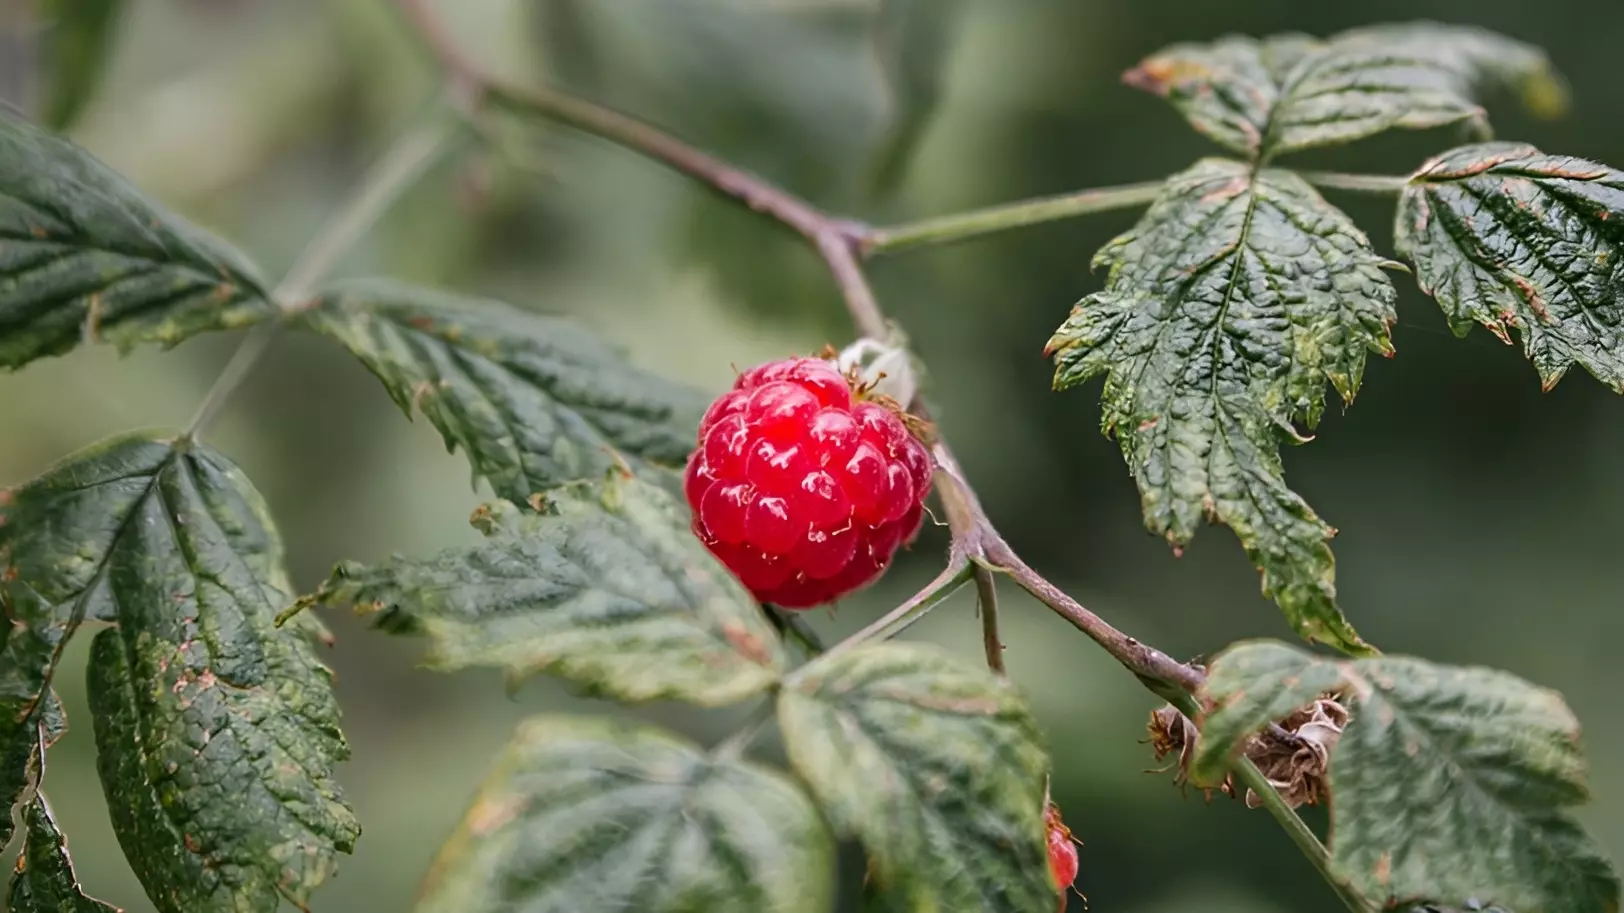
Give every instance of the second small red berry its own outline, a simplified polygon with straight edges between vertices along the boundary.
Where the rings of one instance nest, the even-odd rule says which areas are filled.
[[[1050,802],[1045,809],[1045,820],[1048,858],[1051,872],[1061,893],[1058,913],[1064,913],[1067,905],[1067,893],[1075,882],[1079,869],[1079,857],[1075,840],[1070,830],[1062,821],[1058,808]]]
[[[715,400],[701,422],[697,449],[688,460],[684,491],[694,514],[694,532],[759,600],[788,608],[807,608],[835,600],[872,582],[881,575],[900,546],[912,540],[920,526],[933,468],[929,451],[910,431],[896,408],[861,397],[830,360],[797,358],[768,363],[741,373],[732,390]]]

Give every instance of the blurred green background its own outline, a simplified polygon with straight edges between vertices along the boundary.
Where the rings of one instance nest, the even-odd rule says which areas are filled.
[[[1118,73],[1168,42],[1423,18],[1484,25],[1547,47],[1574,87],[1575,107],[1564,121],[1535,122],[1503,103],[1490,109],[1500,136],[1624,166],[1624,86],[1617,78],[1624,8],[1617,0],[1388,0],[1330,4],[1287,0],[935,0],[927,16],[961,7],[940,107],[898,192],[880,199],[867,181],[890,114],[873,58],[873,0],[449,0],[440,4],[478,59],[518,78],[550,78],[647,117],[832,209],[884,223],[1074,188],[1155,178],[1216,151],[1161,102],[1120,85]],[[1289,481],[1336,527],[1342,604],[1365,636],[1391,652],[1499,666],[1564,692],[1584,722],[1596,801],[1580,814],[1613,858],[1624,858],[1624,666],[1617,661],[1624,590],[1624,402],[1578,371],[1547,395],[1519,353],[1479,330],[1458,341],[1408,277],[1402,276],[1396,359],[1372,364],[1357,408],[1326,418],[1318,441],[1287,454]],[[516,129],[514,154],[472,153],[433,172],[343,266],[346,274],[385,273],[579,317],[658,371],[718,391],[741,366],[850,338],[838,299],[816,260],[773,225],[695,190],[678,177],[597,141],[550,129]],[[1140,527],[1136,494],[1115,445],[1097,433],[1097,389],[1052,395],[1040,347],[1076,299],[1099,286],[1087,267],[1093,250],[1136,217],[1124,211],[876,261],[877,291],[929,364],[937,416],[997,523],[1024,557],[1121,628],[1185,657],[1249,636],[1290,636],[1229,531],[1208,529],[1180,560]],[[240,243],[277,275],[377,152],[434,97],[436,81],[379,0],[130,0],[105,86],[73,136],[152,195]],[[1330,910],[1337,903],[1265,813],[1177,792],[1138,741],[1154,699],[1065,622],[1010,590],[1003,611],[1011,672],[1033,699],[1055,755],[1054,794],[1084,845],[1079,883],[1093,910],[1142,913]],[[425,423],[407,424],[362,367],[318,340],[284,336],[226,410],[211,439],[244,467],[269,499],[289,546],[295,581],[312,588],[335,560],[427,551],[473,538],[464,518],[483,496]],[[421,648],[333,616],[339,641],[331,655],[354,757],[340,774],[366,828],[355,855],[315,900],[316,911],[399,912],[517,719],[537,711],[617,712],[538,680],[509,695],[497,673],[441,675],[416,668]],[[217,335],[163,353],[86,350],[0,378],[0,486],[28,478],[65,453],[129,426],[185,423],[237,341]],[[51,755],[48,786],[89,890],[136,913],[150,910],[109,831],[83,705],[84,636],[59,682],[74,727]],[[927,580],[940,563],[945,536],[933,529],[882,584],[812,621],[831,635],[856,628]],[[1442,131],[1380,138],[1297,164],[1401,174],[1459,137]],[[28,105],[32,25],[18,0],[0,0],[0,97]],[[909,633],[977,656],[980,632],[965,594]],[[713,740],[739,716],[655,705],[634,712]],[[1390,253],[1391,201],[1332,193]]]

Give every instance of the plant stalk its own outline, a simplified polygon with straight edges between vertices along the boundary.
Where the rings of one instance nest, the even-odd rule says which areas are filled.
[[[370,169],[355,193],[313,237],[269,296],[281,311],[280,317],[255,327],[241,343],[204,398],[187,427],[183,439],[194,440],[255,367],[279,331],[285,318],[304,308],[314,287],[346,252],[358,242],[397,198],[439,158],[456,132],[456,123],[437,113],[396,140]]]
[[[1409,178],[1404,176],[1369,175],[1314,171],[1301,171],[1299,175],[1311,184],[1325,188],[1377,194],[1399,194],[1409,182]]]
[[[1104,188],[1092,189],[1022,201],[889,227],[874,228],[864,232],[858,244],[863,254],[891,253],[919,246],[960,241],[1002,231],[1090,214],[1147,205],[1159,195],[1164,185],[1163,181],[1151,181]]]

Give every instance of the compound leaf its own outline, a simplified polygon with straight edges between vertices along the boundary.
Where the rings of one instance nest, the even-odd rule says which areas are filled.
[[[1214,659],[1203,698],[1215,707],[1205,721],[1193,767],[1217,771],[1248,734],[1326,691],[1337,690],[1351,706],[1351,718],[1332,753],[1330,768],[1332,864],[1381,909],[1425,903],[1469,910],[1492,906],[1510,910],[1617,913],[1621,889],[1617,876],[1566,809],[1587,799],[1578,723],[1559,696],[1499,670],[1445,666],[1403,656],[1333,661],[1275,642],[1250,642],[1233,646]]]
[[[122,350],[145,341],[169,346],[202,332],[249,325],[276,313],[254,271],[238,253],[146,200],[121,178],[72,143],[48,134],[0,107],[0,368],[16,369],[40,357],[63,354],[84,340],[113,342]]]
[[[347,754],[328,675],[305,637],[273,627],[281,571],[268,566],[281,553],[261,500],[234,466],[202,446],[128,435],[79,453],[12,494],[6,525],[8,606],[20,592],[39,602],[39,617],[115,620],[93,640],[88,684],[101,777],[118,839],[153,903],[164,913],[273,911],[283,895],[301,904],[334,867],[334,855],[352,846],[358,829],[332,778],[332,766]]]
[[[1489,128],[1477,95],[1483,87],[1510,86],[1539,113],[1556,113],[1566,105],[1566,87],[1541,50],[1479,28],[1419,22],[1357,29],[1323,40],[1300,34],[1287,34],[1258,39],[1233,35],[1209,44],[1179,43],[1150,56],[1123,77],[1131,85],[1167,97],[1202,134],[1259,162],[1280,154],[1349,142],[1393,128],[1422,129],[1464,121],[1485,135]]]
[[[521,909],[531,913],[614,913],[634,909],[660,913],[824,913],[832,904],[834,865],[833,843],[814,807],[797,785],[778,772],[744,762],[708,755],[687,741],[647,725],[599,719],[542,716],[523,724],[430,873],[416,913],[494,913]]]
[[[794,768],[808,782],[838,834],[855,836],[868,849],[871,876],[885,908],[997,913],[1054,909],[1058,898],[1047,864],[1043,810],[1047,760],[1037,728],[1024,701],[1010,683],[928,646],[893,642],[866,645],[813,661],[795,674],[778,697],[784,743]]]
[[[1509,344],[1514,330],[1548,390],[1576,363],[1616,391],[1624,393],[1624,173],[1579,158],[1544,155],[1529,145],[1489,142],[1457,148],[1427,161],[1412,177],[1403,194],[1395,226],[1396,249],[1414,262],[1420,288],[1436,297],[1456,335],[1465,335],[1476,320]]]
[[[78,882],[67,849],[66,839],[56,824],[43,794],[37,794],[24,810],[25,840],[9,887],[9,908],[12,913],[123,913],[120,909],[85,895]]]
[[[1099,251],[1094,264],[1110,267],[1105,289],[1081,301],[1047,345],[1057,364],[1055,388],[1064,389],[1105,374],[1102,429],[1117,437],[1141,493],[1146,527],[1182,549],[1204,518],[1230,525],[1263,575],[1262,591],[1275,599],[1300,635],[1354,653],[1369,649],[1337,609],[1330,538],[1334,533],[1284,481],[1277,448],[1282,438],[1302,441],[1292,422],[1314,425],[1322,412],[1327,381],[1350,403],[1360,383],[1368,351],[1391,355],[1388,329],[1395,318],[1393,288],[1363,233],[1295,174],[1226,160],[1205,160],[1173,178],[1140,223]]]
[[[96,91],[110,55],[109,46],[123,7],[123,0],[44,0],[42,13],[50,20],[47,33],[46,49],[48,85],[43,107],[43,122],[53,130],[65,130],[75,122]]]
[[[489,480],[497,495],[521,504],[533,494],[563,482],[596,477],[623,461],[679,466],[694,446],[698,421],[705,405],[701,395],[634,368],[601,340],[568,321],[526,313],[497,302],[462,299],[398,283],[376,280],[342,285],[330,291],[302,318],[310,327],[343,343],[383,382],[390,395],[407,415],[419,410],[439,429],[449,448],[462,447],[478,475]]]
[[[427,635],[431,642],[430,662],[444,669],[487,664],[506,668],[514,677],[550,671],[598,693],[633,701],[670,697],[706,705],[728,704],[773,685],[787,662],[782,643],[754,600],[693,536],[686,513],[662,488],[633,479],[613,479],[601,484],[578,483],[548,492],[541,513],[528,514],[503,501],[480,509],[473,518],[488,540],[422,560],[398,557],[379,567],[343,564],[307,603],[354,604],[387,631]]]

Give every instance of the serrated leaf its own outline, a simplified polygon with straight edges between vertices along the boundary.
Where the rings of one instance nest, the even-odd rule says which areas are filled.
[[[880,0],[875,38],[878,63],[890,97],[890,121],[877,161],[875,184],[881,191],[892,189],[904,175],[940,103],[944,73],[955,30],[956,19],[962,12],[963,0]]]
[[[567,481],[600,477],[624,459],[632,464],[680,465],[694,446],[698,422],[706,403],[698,393],[634,368],[601,340],[569,321],[527,313],[497,302],[460,298],[395,282],[372,280],[332,288],[303,319],[310,327],[343,343],[383,382],[391,397],[409,416],[415,408],[436,425],[450,449],[463,448],[477,475],[488,479],[498,495],[521,504],[533,494]]]
[[[1234,645],[1214,659],[1202,697],[1216,706],[1205,721],[1192,769],[1217,770],[1244,737],[1274,718],[1279,708],[1306,704],[1325,690],[1339,690],[1352,702],[1351,716],[1330,759],[1332,865],[1381,909],[1425,902],[1466,909],[1495,906],[1526,913],[1617,913],[1621,888],[1617,876],[1566,809],[1587,799],[1578,724],[1559,695],[1497,670],[1439,665],[1403,656],[1335,661],[1272,641]]]
[[[579,484],[549,491],[541,514],[523,514],[504,501],[476,510],[475,523],[488,537],[485,542],[420,560],[398,557],[381,566],[341,565],[310,602],[333,605],[350,604],[375,615],[378,626],[392,632],[425,634],[431,641],[430,663],[445,670],[483,664],[506,668],[514,678],[549,671],[595,692],[631,702],[670,697],[709,706],[731,703],[771,687],[787,664],[784,647],[753,598],[692,534],[686,511],[659,487],[632,479],[614,479],[597,485]]]
[[[1104,374],[1102,430],[1118,439],[1141,494],[1146,527],[1182,549],[1205,518],[1231,526],[1263,576],[1263,593],[1275,599],[1300,635],[1353,653],[1369,650],[1336,606],[1330,527],[1284,482],[1278,449],[1281,439],[1302,441],[1292,422],[1316,423],[1323,409],[1327,381],[1350,403],[1361,381],[1367,350],[1390,355],[1395,292],[1363,232],[1293,173],[1209,158],[1173,178],[1139,224],[1098,252],[1094,264],[1111,268],[1104,289],[1081,301],[1047,345],[1057,364],[1055,387],[1062,390]]]
[[[1423,129],[1466,121],[1479,133],[1488,134],[1487,120],[1478,101],[1479,88],[1510,85],[1539,113],[1554,113],[1565,105],[1566,87],[1541,50],[1480,28],[1418,22],[1357,29],[1323,40],[1300,34],[1284,34],[1261,39],[1231,35],[1209,44],[1179,43],[1148,57],[1123,77],[1129,84],[1166,97],[1200,131],[1224,146],[1263,161],[1280,154],[1354,141],[1389,129]]]
[[[44,0],[42,12],[49,21],[46,34],[46,61],[47,89],[43,105],[43,122],[53,130],[65,130],[75,122],[96,91],[110,54],[111,39],[123,7],[123,0]]]
[[[121,178],[71,142],[52,136],[0,107],[0,368],[14,369],[42,357],[62,354],[85,340],[110,342],[124,350],[144,341],[170,346],[202,332],[244,326],[266,319],[276,312],[254,271],[238,253],[147,200]]]
[[[1395,226],[1397,251],[1414,262],[1419,286],[1438,300],[1456,335],[1466,335],[1475,320],[1509,344],[1514,330],[1548,390],[1576,363],[1617,392],[1624,392],[1624,173],[1580,158],[1544,155],[1530,145],[1490,143],[1460,147],[1429,160],[1413,176],[1403,192]]]
[[[66,839],[58,827],[42,794],[38,794],[26,807],[24,818],[25,841],[10,883],[9,892],[9,910],[13,913],[123,913],[120,909],[83,894],[68,854]]]
[[[871,857],[871,876],[886,908],[998,913],[1052,910],[1058,900],[1047,862],[1043,808],[1048,763],[1035,722],[1019,693],[1006,681],[930,646],[892,642],[866,645],[815,660],[797,672],[779,696],[779,718],[785,746],[795,770],[808,782],[837,834],[856,836]]]
[[[832,839],[802,789],[782,774],[753,764],[709,756],[685,740],[643,724],[588,718],[540,717],[523,724],[432,869],[416,910],[420,913],[618,913],[633,909],[659,913],[824,913],[832,904],[834,864]]]
[[[27,591],[59,617],[117,620],[92,642],[89,689],[102,782],[119,841],[154,904],[164,913],[272,911],[282,895],[301,902],[333,870],[335,852],[348,851],[358,830],[332,779],[332,766],[347,754],[328,677],[304,637],[274,628],[274,610],[284,603],[266,561],[281,550],[264,522],[264,504],[235,467],[206,448],[129,435],[87,449],[16,492],[7,510],[8,595]]]
[[[30,789],[37,788],[41,773],[40,765],[45,749],[49,749],[66,731],[66,718],[57,695],[51,690],[45,690],[43,701],[18,702],[7,698],[0,704],[0,757],[0,802],[4,803],[0,811],[0,848],[8,845],[14,832],[16,807],[27,798]],[[10,678],[9,669],[5,677]]]

